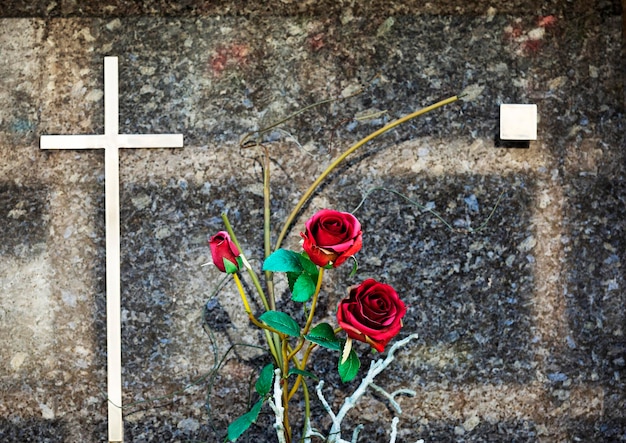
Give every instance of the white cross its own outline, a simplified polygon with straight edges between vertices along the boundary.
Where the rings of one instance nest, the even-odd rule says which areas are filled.
[[[118,57],[104,57],[104,135],[41,135],[40,149],[104,149],[105,155],[106,282],[107,352],[108,418],[108,433],[110,442],[123,442],[121,359],[120,279],[120,231],[119,198],[119,148],[171,148],[183,146],[183,134],[157,134],[127,135],[119,134],[118,69]]]

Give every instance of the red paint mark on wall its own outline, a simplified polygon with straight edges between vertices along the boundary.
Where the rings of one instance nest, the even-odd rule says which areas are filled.
[[[544,39],[547,34],[547,29],[551,28],[557,24],[557,18],[553,15],[539,16],[536,21],[536,26],[531,28],[525,28],[522,23],[522,19],[517,19],[504,28],[504,36],[513,51],[520,55],[534,55],[540,51],[544,43]]]
[[[318,33],[318,34],[311,36],[307,39],[307,42],[310,48],[313,52],[317,52],[318,51],[323,47],[325,46],[324,35],[324,33]]]
[[[547,28],[555,25],[557,21],[557,18],[553,15],[546,15],[548,16],[543,16],[539,17],[537,21],[537,25],[541,27]]]
[[[246,44],[234,43],[226,46],[221,46],[217,48],[215,54],[210,58],[209,66],[212,73],[216,76],[221,76],[224,70],[230,67],[238,67],[247,65],[249,56],[251,51],[250,46]]]
[[[542,40],[538,39],[531,39],[524,41],[522,44],[522,48],[525,53],[529,55],[533,55],[539,51],[542,45]]]

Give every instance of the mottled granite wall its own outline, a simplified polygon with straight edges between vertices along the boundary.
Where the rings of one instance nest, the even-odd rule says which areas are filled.
[[[128,442],[222,441],[228,421],[245,410],[250,380],[267,358],[254,347],[236,346],[218,372],[212,369],[233,344],[261,344],[262,337],[249,326],[232,284],[210,298],[221,277],[214,268],[200,266],[210,260],[206,237],[222,228],[220,212],[227,211],[254,266],[262,255],[262,198],[260,152],[238,148],[240,137],[313,103],[367,85],[362,95],[318,107],[291,120],[267,137],[272,155],[273,195],[272,218],[278,227],[309,183],[352,143],[397,117],[468,88],[479,94],[404,125],[363,148],[332,175],[301,214],[286,243],[297,248],[299,227],[317,208],[332,207],[356,211],[365,231],[358,275],[349,278],[349,269],[329,272],[319,314],[332,322],[335,306],[349,285],[371,276],[396,286],[409,306],[404,333],[419,332],[420,340],[400,355],[396,367],[379,380],[382,387],[416,389],[417,398],[401,398],[400,441],[626,441],[625,303],[626,208],[623,39],[620,1],[464,3],[454,0],[438,2],[275,2],[253,6],[232,2],[46,2],[10,3],[0,8],[0,215],[0,359],[0,436],[3,441],[94,442],[106,440],[106,380],[103,159],[102,152],[40,152],[40,134],[103,133],[102,56],[117,55],[120,61],[120,133],[184,133],[184,150],[134,150],[120,153],[121,182],[124,399]],[[496,147],[499,103],[537,103],[539,111],[539,139],[527,149]],[[362,441],[387,442],[392,413],[382,398],[372,394],[349,417],[366,425]],[[338,401],[356,385],[341,385],[335,374],[336,356],[321,350],[312,369],[325,375],[330,399]],[[268,416],[242,441],[271,441]],[[389,189],[437,210],[453,229]],[[356,115],[385,110],[377,119],[357,120]],[[282,307],[293,310],[281,285]],[[375,358],[359,347],[364,360]]]

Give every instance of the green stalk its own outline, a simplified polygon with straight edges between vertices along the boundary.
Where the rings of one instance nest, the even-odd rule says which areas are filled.
[[[280,246],[290,227],[300,210],[323,181],[345,158],[368,142],[399,125],[408,121],[459,99],[457,95],[431,105],[399,119],[370,134],[352,146],[333,162],[314,182],[303,195],[288,217],[278,238],[274,249],[277,250]]]
[[[271,253],[271,204],[270,181],[270,160],[268,148],[265,146],[264,153],[263,182],[264,210],[264,250],[265,258],[267,259]],[[273,279],[273,273],[269,271],[265,271],[266,283],[269,295],[269,305],[271,310],[275,310],[275,301]]]
[[[310,401],[308,388],[306,384],[306,382],[302,382],[303,392],[305,407],[304,429],[305,433],[310,427],[310,417],[311,413],[310,408]],[[310,438],[309,441],[310,443]]]
[[[267,298],[260,284],[258,277],[254,271],[254,270],[246,266],[245,266],[248,273],[251,278],[256,289],[259,295],[266,310],[271,310],[270,306],[268,303]],[[240,252],[243,250],[240,245],[237,239],[231,224],[226,213],[222,213],[221,216],[224,223],[227,231]]]
[[[282,365],[282,354],[278,351],[280,348],[280,338],[277,333],[271,332],[264,328],[263,329],[270,351],[278,365]],[[266,311],[271,310],[264,291],[254,270],[247,266],[245,266],[248,273],[262,301],[264,307]],[[226,213],[222,213],[222,219],[225,225],[227,232],[241,253],[242,249],[237,239],[231,224]]]
[[[313,320],[314,314],[319,296],[320,291],[323,278],[324,268],[319,268],[318,280],[316,286],[315,292],[312,299],[310,310],[307,320],[306,324],[301,333],[301,338],[297,346],[290,352],[288,356],[288,360],[291,360],[302,348],[304,346],[305,340],[304,336],[308,334]],[[304,370],[304,367],[300,369]]]
[[[316,306],[321,288],[324,272],[324,268],[320,266],[318,273],[318,280],[316,284],[316,287],[311,304],[309,315],[307,321],[303,330],[302,335],[308,334],[310,328],[313,321],[314,311],[315,313]]]
[[[281,384],[282,388],[283,406],[283,423],[285,430],[285,435],[287,442],[291,442],[291,428],[289,418],[288,378],[289,368],[289,361],[287,356],[288,352],[288,342],[287,337],[283,337],[281,341],[282,341],[282,347],[281,345],[284,368],[281,368],[282,376]]]
[[[252,323],[261,329],[271,332],[275,334],[279,334],[281,332],[269,326],[264,324],[257,319],[252,312],[247,297],[237,273],[232,274],[234,280],[236,284],[244,306],[244,309]]]
[[[264,254],[266,260],[271,253],[271,199],[270,176],[270,161],[269,150],[265,146],[264,153],[263,180],[264,212]],[[265,279],[269,297],[269,309],[276,310],[275,298],[273,280],[273,273],[269,271],[265,271]],[[273,343],[273,348],[277,350],[281,348],[281,338],[276,334],[271,334],[271,339]],[[276,353],[279,357],[278,363],[283,362],[283,353]]]

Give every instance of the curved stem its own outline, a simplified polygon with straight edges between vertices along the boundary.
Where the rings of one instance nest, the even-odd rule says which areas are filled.
[[[311,426],[310,423],[310,418],[311,414],[310,407],[310,398],[308,388],[305,382],[302,383],[303,390],[303,394],[305,406],[304,428],[303,437],[305,438],[304,442],[307,442],[306,438]],[[307,441],[310,443],[310,437]]]
[[[346,97],[325,99],[302,108],[282,119],[262,129],[247,133],[241,140],[239,145],[241,149],[249,146],[248,141],[256,134],[260,136],[279,126],[300,114],[301,114],[311,109],[321,105],[331,103],[337,101],[351,98],[361,94],[364,88],[360,88],[360,89]],[[257,140],[256,142],[251,142],[250,146],[257,146],[261,143]]]
[[[301,370],[305,370],[306,365],[312,351],[318,345],[311,343],[305,352],[302,360],[299,364],[296,360],[296,366]],[[288,395],[288,400],[292,398],[296,393],[299,386],[302,381],[303,377],[302,375],[298,375],[294,384]]]
[[[288,383],[289,363],[289,359],[287,358],[288,350],[288,341],[286,338],[282,338],[282,349],[283,363],[285,367],[282,370],[283,377],[281,381],[282,385],[283,409],[284,407],[283,418],[283,423],[285,430],[286,438],[289,443],[291,440],[291,429],[289,421],[289,405],[288,390],[289,388]]]
[[[268,148],[264,146],[263,184],[264,210],[264,254],[265,260],[271,253],[271,199],[270,176],[270,158]],[[268,293],[268,301],[269,307],[265,310],[276,310],[273,279],[273,273],[269,271],[265,271],[265,280]],[[277,349],[281,346],[280,337],[273,333],[268,342],[271,346],[270,339],[273,344],[273,348]],[[283,363],[281,359],[283,355],[279,354],[277,364]]]
[[[264,252],[265,260],[271,253],[271,205],[270,182],[270,160],[268,148],[264,146],[263,186],[264,206]],[[275,303],[273,279],[273,273],[269,271],[265,271],[266,283],[269,295],[269,309],[275,310]]]
[[[240,280],[236,273],[232,274],[235,281],[244,305],[244,309],[252,323],[261,329],[269,331],[282,336],[283,334],[279,331],[261,322],[256,318],[252,312],[246,295]]]
[[[319,294],[321,289],[322,279],[323,281],[324,268],[319,268],[318,275],[318,280],[316,284],[316,288],[312,300],[310,310],[307,320],[306,324],[301,333],[302,337],[299,342],[297,346],[290,352],[287,358],[290,360],[301,350],[305,342],[304,335],[308,334],[312,323],[316,307],[317,302],[319,298]],[[303,370],[305,368],[299,368]]]
[[[327,168],[314,182],[303,195],[288,217],[278,238],[274,249],[277,250],[280,246],[289,229],[295,218],[300,210],[323,181],[345,158],[362,146],[373,139],[395,127],[405,122],[448,104],[458,100],[459,96],[453,96],[429,106],[421,109],[415,112],[390,123],[382,128],[372,133],[352,146],[333,162]]]
[[[280,367],[282,360],[282,355],[277,351],[280,347],[280,338],[278,334],[271,332],[268,327],[263,327],[264,331],[270,351],[276,362]],[[247,266],[245,267],[260,297],[266,311],[271,310],[271,306],[268,302],[267,298],[257,275],[251,267]],[[241,245],[239,243],[226,213],[222,213],[221,216],[227,230],[232,240],[240,251],[242,251]],[[255,325],[257,325],[254,321],[256,320],[249,312],[248,314]],[[246,297],[242,287],[240,291],[242,298]]]
[[[259,279],[254,270],[246,266],[246,269],[249,274],[266,310],[271,310],[271,307],[268,302],[265,293],[261,287]],[[240,245],[235,234],[231,224],[226,213],[222,213],[221,216],[224,223],[227,231],[240,252],[243,250]]]
[[[313,321],[314,314],[319,296],[321,288],[324,272],[324,267],[320,267],[318,273],[318,279],[315,290],[312,300],[309,315],[307,321],[303,330],[302,335],[308,334],[310,328]]]

